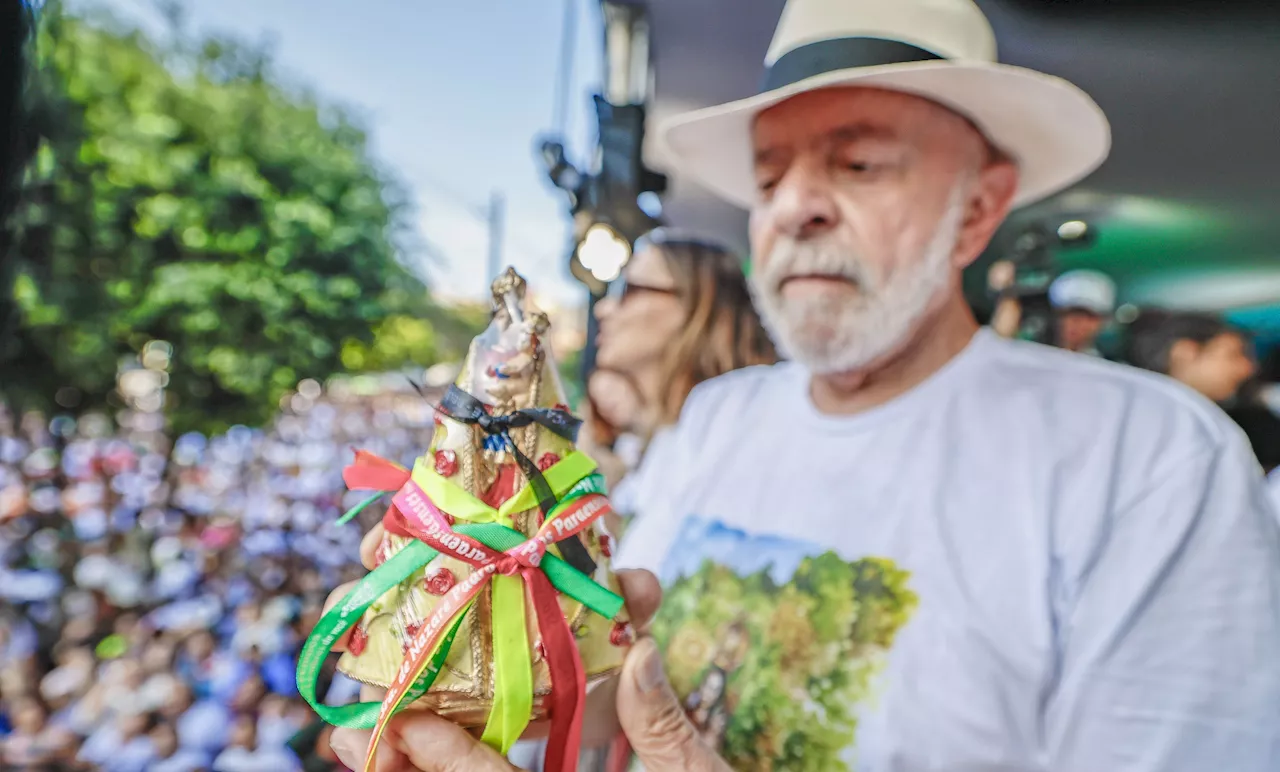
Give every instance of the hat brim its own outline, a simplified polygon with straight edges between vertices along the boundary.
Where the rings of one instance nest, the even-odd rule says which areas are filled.
[[[1110,127],[1104,113],[1086,93],[1066,80],[1024,68],[984,62],[934,60],[827,72],[763,94],[677,116],[658,127],[659,154],[682,174],[734,204],[749,209],[756,197],[752,160],[751,124],[761,111],[805,92],[840,86],[859,86],[903,92],[932,100],[967,118],[998,148],[1009,155],[1019,166],[1019,186],[1013,205],[1030,204],[1069,187],[1098,168],[1110,150]]]

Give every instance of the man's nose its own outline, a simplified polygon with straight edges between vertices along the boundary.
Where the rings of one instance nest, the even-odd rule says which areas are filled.
[[[796,165],[777,183],[770,207],[776,230],[798,240],[806,239],[822,234],[835,226],[839,219],[839,211],[829,184],[817,171],[804,166]]]

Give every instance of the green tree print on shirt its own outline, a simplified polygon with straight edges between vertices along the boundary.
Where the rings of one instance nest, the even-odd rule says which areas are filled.
[[[907,586],[909,574],[887,559],[866,558],[850,563],[831,552],[804,559],[786,584],[777,584],[767,569],[740,577],[731,569],[707,559],[693,575],[682,577],[668,587],[661,612],[654,624],[654,635],[666,653],[670,680],[706,739],[720,746],[722,754],[734,769],[824,771],[849,769],[841,755],[855,741],[857,705],[875,698],[875,678],[895,637],[917,606],[917,595]]]

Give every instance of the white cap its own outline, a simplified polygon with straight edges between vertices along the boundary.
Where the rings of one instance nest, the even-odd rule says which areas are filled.
[[[1049,298],[1053,307],[1060,309],[1079,309],[1091,312],[1100,316],[1109,316],[1114,312],[1116,297],[1116,285],[1107,275],[1095,271],[1083,270],[1066,272],[1053,281],[1049,290]]]

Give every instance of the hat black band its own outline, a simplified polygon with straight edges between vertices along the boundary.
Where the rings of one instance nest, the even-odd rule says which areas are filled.
[[[845,69],[945,59],[937,54],[903,42],[877,38],[858,37],[829,39],[803,45],[786,53],[765,70],[760,91],[765,92],[784,87],[819,74]]]

